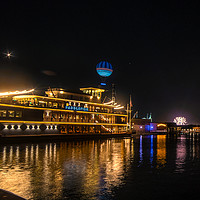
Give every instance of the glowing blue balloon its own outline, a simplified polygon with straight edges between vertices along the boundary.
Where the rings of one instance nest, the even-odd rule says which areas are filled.
[[[112,74],[113,70],[113,68],[111,64],[105,61],[102,61],[98,63],[96,67],[96,70],[99,75],[103,77],[108,77]]]

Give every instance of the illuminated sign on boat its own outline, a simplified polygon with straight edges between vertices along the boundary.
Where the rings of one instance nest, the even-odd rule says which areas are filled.
[[[88,108],[81,107],[71,106],[66,106],[65,109],[70,110],[83,111],[88,111]]]

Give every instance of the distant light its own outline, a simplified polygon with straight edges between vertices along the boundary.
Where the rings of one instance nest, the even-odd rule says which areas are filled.
[[[152,129],[155,127],[151,126],[151,130]]]
[[[100,83],[100,85],[105,86],[107,84],[105,83]]]
[[[60,91],[61,94],[65,93],[63,92],[65,91]]]
[[[157,127],[163,126],[166,127],[168,125],[164,124],[158,124]]]
[[[7,51],[7,52],[3,54],[9,59],[14,56],[13,55],[11,52]]]
[[[186,125],[187,123],[186,118],[184,117],[177,117],[174,119],[174,123],[176,123],[178,125]]]
[[[140,130],[141,129],[144,127],[140,126]]]

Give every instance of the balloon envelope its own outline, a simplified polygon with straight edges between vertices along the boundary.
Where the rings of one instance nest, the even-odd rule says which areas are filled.
[[[108,77],[112,74],[113,70],[113,68],[111,64],[105,61],[102,61],[98,63],[96,67],[96,70],[99,75],[103,77]]]

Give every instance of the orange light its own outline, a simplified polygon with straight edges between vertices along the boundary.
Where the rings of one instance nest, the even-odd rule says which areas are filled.
[[[164,124],[158,124],[157,127],[163,126],[166,127],[168,125]]]

